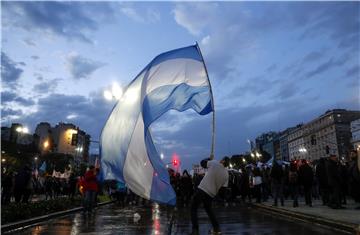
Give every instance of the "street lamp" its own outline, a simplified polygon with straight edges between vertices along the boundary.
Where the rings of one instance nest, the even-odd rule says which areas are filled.
[[[5,160],[7,159],[3,158],[1,159],[2,163],[5,163],[7,161]]]
[[[261,153],[257,152],[256,153],[256,157],[260,158],[262,155]]]
[[[47,139],[43,144],[44,149],[47,149],[49,146],[49,142]]]
[[[161,152],[160,157],[163,161],[164,157],[164,154],[162,153]]]
[[[29,131],[30,130],[26,127],[22,127],[20,126],[16,128],[16,131],[20,133],[28,133]]]

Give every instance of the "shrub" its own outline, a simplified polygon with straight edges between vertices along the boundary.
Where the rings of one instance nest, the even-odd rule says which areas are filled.
[[[81,206],[82,202],[81,198],[70,199],[66,198],[58,198],[56,199],[48,200],[29,203],[11,203],[8,205],[2,205],[1,210],[1,224],[5,224],[27,219],[47,214],[66,210]]]

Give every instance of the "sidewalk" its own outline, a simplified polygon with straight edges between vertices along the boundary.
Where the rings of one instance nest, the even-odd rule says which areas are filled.
[[[309,222],[318,224],[340,230],[354,233],[355,231],[359,231],[360,227],[360,210],[355,208],[360,206],[360,205],[355,203],[351,200],[349,200],[347,205],[343,205],[347,209],[332,209],[326,206],[323,206],[321,200],[313,200],[313,207],[306,206],[304,201],[299,201],[299,207],[294,208],[292,205],[293,200],[286,200],[284,206],[280,206],[275,207],[272,200],[269,200],[260,204],[253,203],[253,207],[254,206],[259,209],[268,211],[281,216],[289,217],[293,219],[301,220]]]

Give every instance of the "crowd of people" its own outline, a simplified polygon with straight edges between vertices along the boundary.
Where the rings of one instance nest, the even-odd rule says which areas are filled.
[[[346,163],[338,160],[340,159],[335,155],[331,155],[326,158],[322,158],[315,163],[311,163],[303,159],[287,163],[274,160],[270,166],[263,164],[245,166],[237,170],[229,169],[229,182],[228,187],[221,190],[216,199],[226,203],[243,202],[253,202],[260,203],[265,201],[272,200],[274,206],[284,205],[286,199],[292,199],[292,207],[299,207],[299,197],[303,197],[306,205],[312,207],[313,205],[313,199],[321,199],[323,204],[335,209],[341,209],[347,202],[347,198],[352,198],[356,202],[360,202],[360,176],[359,169],[357,165],[357,158],[356,151],[352,151],[350,155],[350,161]],[[183,206],[189,205],[190,200],[197,187],[201,181],[203,174],[195,174],[192,176],[185,170],[182,175],[180,173],[170,172],[171,183],[177,195],[178,205]]]
[[[335,209],[341,209],[350,197],[360,203],[360,175],[356,151],[351,151],[349,162],[343,162],[335,155],[320,159],[315,163],[311,163],[305,160],[299,160],[288,163],[274,160],[270,166],[263,164],[245,166],[238,169],[228,169],[228,187],[221,188],[214,200],[226,203],[244,203],[251,202],[260,203],[265,201],[272,200],[274,206],[284,205],[286,199],[292,199],[292,206],[299,207],[299,197],[304,197],[306,205],[311,207],[314,199],[321,199],[323,204]],[[2,192],[1,203],[7,205],[10,201],[19,202],[30,202],[33,195],[41,195],[45,200],[60,197],[74,198],[77,194],[83,195],[85,211],[90,212],[96,202],[96,196],[100,186],[97,177],[100,170],[90,166],[83,176],[76,176],[72,173],[67,179],[57,178],[50,175],[35,176],[30,167],[26,166],[16,174],[9,172],[2,174]],[[190,206],[193,197],[205,174],[190,174],[186,169],[181,173],[169,169],[170,181],[177,195],[177,206]],[[119,201],[122,205],[136,203],[142,200],[126,188],[126,184],[114,181],[109,183],[104,187],[113,198]]]

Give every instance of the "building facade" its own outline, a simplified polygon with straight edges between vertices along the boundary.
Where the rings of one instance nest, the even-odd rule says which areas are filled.
[[[360,119],[356,119],[358,120],[355,120],[350,123],[351,133],[352,134],[351,143],[353,144],[353,148],[356,149],[360,149]]]
[[[290,160],[289,153],[288,137],[290,132],[297,127],[290,127],[292,128],[288,128],[280,133],[279,140],[280,155],[280,159],[284,161],[288,161]]]
[[[42,154],[43,153],[50,152],[68,154],[74,156],[75,162],[88,161],[89,156],[90,136],[86,132],[82,130],[78,127],[73,124],[69,123],[58,123],[55,127],[51,127],[49,123],[41,123],[37,125],[35,133],[37,137],[38,141],[38,146]]]
[[[350,123],[355,120],[360,118],[360,111],[351,111],[343,109],[335,109],[333,110],[329,110],[319,117],[311,121],[303,126],[303,135],[305,148],[307,151],[309,160],[316,160],[328,156],[329,153],[334,154],[344,159],[349,155],[349,151],[352,149]]]
[[[289,131],[287,139],[288,143],[288,149],[289,159],[290,161],[300,159],[305,158],[304,146],[303,131],[303,124],[299,124],[301,125],[297,125],[296,127]]]
[[[259,136],[255,139],[256,147],[256,149],[267,152],[271,157],[272,158],[279,159],[281,158],[280,153],[280,149],[279,134],[280,133],[276,132],[271,131],[273,132],[268,132],[263,134]]]

